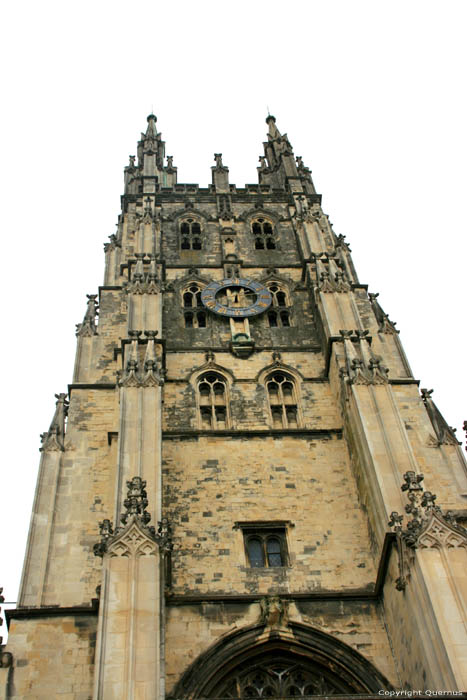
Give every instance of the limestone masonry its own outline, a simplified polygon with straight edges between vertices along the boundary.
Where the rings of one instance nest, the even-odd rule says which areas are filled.
[[[9,638],[0,655],[0,697],[34,700],[151,700],[205,698],[276,698],[339,695],[382,697],[393,691],[463,691],[467,686],[467,474],[461,447],[426,389],[418,390],[395,326],[372,293],[359,281],[345,236],[335,235],[307,168],[271,115],[257,183],[240,188],[229,183],[229,170],[215,153],[210,187],[177,183],[177,172],[152,115],[124,174],[124,191],[117,233],[106,243],[104,285],[88,296],[83,321],[77,325],[77,347],[73,379],[66,393],[58,393],[51,426],[42,436],[40,467],[17,609],[8,611]]]

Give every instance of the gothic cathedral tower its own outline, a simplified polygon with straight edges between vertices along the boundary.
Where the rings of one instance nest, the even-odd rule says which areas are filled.
[[[217,153],[210,187],[177,183],[177,172],[152,116],[124,173],[125,185],[118,231],[105,246],[105,278],[98,294],[89,294],[84,319],[78,326],[74,377],[67,393],[58,394],[53,422],[42,438],[40,469],[17,609],[8,612],[10,636],[1,656],[0,698],[127,700],[311,696],[335,694],[379,696],[394,689],[458,691],[467,688],[467,597],[466,464],[455,437],[424,388],[420,394],[393,323],[357,276],[346,239],[334,234],[306,166],[269,115],[267,139],[258,169],[258,183],[239,188],[229,183],[229,171]]]

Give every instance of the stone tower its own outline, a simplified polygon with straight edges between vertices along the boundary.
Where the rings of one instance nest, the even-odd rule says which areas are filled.
[[[459,691],[467,687],[467,599],[466,464],[454,434],[437,409],[429,390],[418,389],[393,322],[358,277],[347,241],[333,232],[308,169],[269,115],[267,138],[258,168],[258,183],[239,188],[229,182],[229,170],[216,153],[210,187],[177,183],[177,172],[152,115],[124,174],[124,192],[117,233],[105,245],[105,276],[98,294],[88,294],[84,320],[78,324],[75,372],[67,393],[56,394],[56,408],[49,430],[42,435],[41,462],[17,610],[8,611],[10,637],[1,657],[1,697],[88,700],[277,697],[340,694],[379,696],[394,689]]]

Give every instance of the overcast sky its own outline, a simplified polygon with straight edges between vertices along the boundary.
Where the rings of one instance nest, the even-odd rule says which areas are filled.
[[[72,378],[75,347],[74,325],[82,320],[87,293],[95,293],[103,280],[103,244],[115,230],[123,184],[123,170],[153,109],[181,182],[209,183],[214,152],[222,152],[233,184],[257,182],[256,168],[266,132],[267,107],[310,169],[336,232],[347,235],[361,282],[367,283],[398,328],[415,375],[424,387],[435,389],[434,400],[462,440],[462,421],[467,418],[465,397],[466,135],[466,2],[298,0],[286,3],[257,0],[178,2],[83,0],[79,2],[9,2],[2,15],[2,83],[1,176],[3,239],[3,337],[1,345],[4,396],[2,421],[4,452],[0,501],[0,584],[8,601],[16,598],[39,459],[39,434],[48,429],[54,410],[54,393],[65,391]]]

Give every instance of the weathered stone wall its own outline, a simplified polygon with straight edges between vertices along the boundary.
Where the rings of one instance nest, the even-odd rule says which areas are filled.
[[[93,670],[97,623],[97,615],[64,616],[60,617],[44,617],[27,620],[20,619],[11,621],[8,648],[13,655],[13,668],[9,670],[9,699],[48,700],[58,697],[64,700],[89,700],[92,694]]]
[[[248,437],[229,439],[213,436],[191,440],[166,440],[164,446],[164,476],[165,510],[174,524],[173,589],[174,593],[211,592],[247,593],[302,592],[318,589],[372,588],[376,577],[375,566],[370,550],[366,519],[360,508],[354,480],[350,470],[345,444],[337,435],[327,439],[308,439],[284,435],[273,439]],[[246,558],[242,530],[234,527],[237,521],[290,521],[287,530],[289,562],[287,567],[258,569],[250,567]]]

